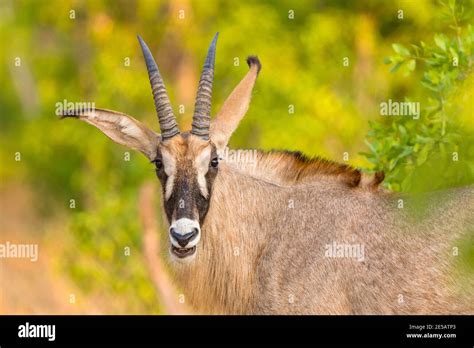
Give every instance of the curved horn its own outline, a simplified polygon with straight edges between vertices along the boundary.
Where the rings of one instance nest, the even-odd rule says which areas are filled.
[[[214,73],[215,54],[218,35],[220,33],[216,33],[210,45],[206,59],[200,79],[196,98],[194,115],[193,116],[192,128],[191,133],[204,139],[205,140],[209,140],[210,117],[211,105],[212,89]]]
[[[156,63],[148,47],[139,35],[138,38],[146,64],[153,95],[155,107],[157,113],[161,131],[161,135],[163,140],[169,139],[179,133],[179,130],[176,121],[166,89]]]

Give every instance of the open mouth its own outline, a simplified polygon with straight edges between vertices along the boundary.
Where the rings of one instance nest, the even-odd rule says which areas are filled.
[[[173,245],[171,245],[171,250],[175,256],[176,255],[179,258],[184,258],[190,256],[194,254],[196,250],[196,246],[194,246],[190,248],[180,248],[176,247]]]

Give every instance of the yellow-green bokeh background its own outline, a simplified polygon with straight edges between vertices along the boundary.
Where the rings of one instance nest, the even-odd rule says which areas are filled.
[[[213,98],[213,115],[219,109],[226,97],[248,70],[244,59],[251,54],[258,54],[263,66],[255,88],[250,109],[230,142],[233,147],[298,150],[310,155],[320,155],[341,162],[346,151],[351,165],[370,169],[371,165],[358,152],[367,150],[364,140],[370,119],[380,122],[379,103],[384,100],[422,99],[425,95],[418,70],[413,75],[392,74],[382,60],[393,53],[392,42],[407,44],[432,40],[433,33],[450,31],[440,19],[438,2],[429,0],[361,1],[189,1],[16,1],[0,0],[0,73],[2,90],[0,94],[0,188],[2,195],[2,228],[0,240],[38,240],[44,253],[43,265],[22,266],[18,269],[5,267],[0,282],[4,296],[0,304],[0,312],[67,312],[160,313],[161,307],[140,256],[141,238],[137,207],[138,190],[144,181],[154,178],[153,168],[141,154],[132,152],[130,161],[124,161],[126,149],[114,144],[97,130],[81,122],[59,121],[55,115],[55,104],[64,100],[76,102],[94,102],[96,107],[126,112],[158,131],[147,75],[136,35],[141,35],[149,45],[159,65],[182,129],[189,129],[199,73],[210,41],[219,30]],[[48,297],[58,285],[62,287],[54,301]],[[27,289],[44,293],[28,300]],[[43,272],[50,282],[30,276]],[[77,295],[77,304],[68,303],[71,292]],[[129,258],[122,254],[126,245],[133,250]],[[184,105],[185,113],[178,114],[178,105]],[[75,200],[75,209],[70,209],[70,199]],[[473,126],[468,112],[467,128]],[[399,10],[403,10],[403,19],[398,18]],[[342,64],[347,56],[349,65]],[[21,161],[14,160],[19,152]],[[291,104],[295,113],[288,112]]]

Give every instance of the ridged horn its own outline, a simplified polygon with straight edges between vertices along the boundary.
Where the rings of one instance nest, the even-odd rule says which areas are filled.
[[[210,45],[200,79],[196,99],[191,132],[193,134],[200,137],[205,140],[209,140],[210,116],[211,108],[212,90],[214,74],[214,70],[216,46],[218,35],[220,33],[216,33]]]
[[[171,138],[177,134],[179,134],[179,130],[176,121],[169,98],[167,94],[165,86],[156,63],[148,47],[141,37],[138,34],[138,38],[146,64],[156,110],[160,126],[162,141]]]

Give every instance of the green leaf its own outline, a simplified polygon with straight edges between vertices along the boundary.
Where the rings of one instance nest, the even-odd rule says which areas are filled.
[[[417,159],[417,165],[419,166],[426,162],[430,150],[430,146],[424,146],[419,153]]]
[[[390,57],[385,57],[383,62],[385,63],[383,64],[391,64],[392,62],[392,58]]]
[[[438,88],[432,84],[428,82],[424,81],[421,81],[421,84],[425,87],[435,92],[438,92]]]
[[[418,54],[419,56],[420,50],[421,52],[421,47],[418,46],[414,44],[411,44],[411,45],[414,50],[417,56]]]
[[[409,147],[405,147],[405,150],[404,148],[403,152],[397,157],[402,158],[412,154],[413,152],[413,148]]]
[[[416,66],[416,61],[413,59],[412,59],[408,61],[407,66],[408,72],[409,70],[411,72],[415,70]]]
[[[419,143],[426,144],[430,143],[434,140],[432,139],[431,138],[419,135],[416,136],[416,141]]]
[[[394,51],[402,56],[408,56],[410,55],[410,51],[407,48],[400,44],[395,44],[397,43],[391,45],[393,46]]]
[[[368,141],[369,140],[364,140],[365,143],[373,153],[376,153],[377,152],[373,144]]]
[[[389,171],[392,171],[395,167],[397,163],[398,160],[397,159],[393,159],[389,161]]]
[[[405,127],[404,126],[400,124],[399,126],[398,124],[398,128],[403,139],[404,138],[407,136],[407,132]]]
[[[446,51],[446,46],[447,40],[446,36],[445,36],[441,34],[436,34],[434,37],[435,44],[444,51]]]
[[[390,69],[391,74],[392,73],[394,73],[399,70],[399,69],[403,64],[403,62],[400,62],[396,64]]]
[[[433,66],[439,65],[439,61],[431,58],[427,58],[429,59],[426,59],[425,63],[428,65]]]
[[[458,54],[452,46],[451,48],[450,46],[449,51],[451,54],[452,58],[455,58],[458,62],[459,65],[459,58]]]

